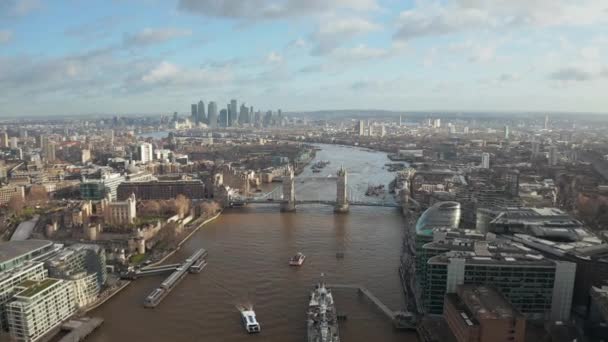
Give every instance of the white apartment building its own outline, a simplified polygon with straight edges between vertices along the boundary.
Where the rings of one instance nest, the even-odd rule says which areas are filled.
[[[6,306],[10,335],[16,341],[33,342],[37,341],[47,333],[58,326],[76,312],[73,284],[69,281],[52,278],[48,278],[39,281],[31,280],[25,280],[18,287],[22,290],[13,297],[13,301]]]

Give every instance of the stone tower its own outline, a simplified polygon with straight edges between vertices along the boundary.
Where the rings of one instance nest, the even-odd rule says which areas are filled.
[[[295,186],[294,171],[292,167],[288,166],[283,176],[282,185],[283,196],[281,204],[281,211],[286,212],[291,212],[296,210],[295,203]]]
[[[341,166],[337,173],[337,192],[336,205],[334,211],[338,213],[345,213],[349,211],[349,206],[347,194],[347,172],[345,168]]]

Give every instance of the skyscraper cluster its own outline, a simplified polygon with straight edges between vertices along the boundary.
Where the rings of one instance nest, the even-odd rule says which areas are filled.
[[[206,109],[205,104],[202,100],[197,103],[191,105],[191,110],[192,122],[197,125],[204,124],[211,128],[226,127],[238,127],[253,126],[258,127],[283,126],[287,120],[280,109],[275,113],[268,111],[263,115],[261,111],[254,112],[254,106],[248,106],[243,102],[239,108],[237,99],[232,99],[224,108],[219,110],[216,102],[212,101],[209,102]]]

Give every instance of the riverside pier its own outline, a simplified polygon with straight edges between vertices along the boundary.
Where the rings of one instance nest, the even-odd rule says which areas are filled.
[[[198,250],[181,264],[175,264],[145,268],[134,273],[138,276],[155,275],[169,271],[173,271],[161,284],[161,285],[150,293],[144,300],[144,307],[151,308],[156,307],[185,276],[188,272],[193,273],[199,273],[207,264],[206,259],[208,252],[202,248]]]

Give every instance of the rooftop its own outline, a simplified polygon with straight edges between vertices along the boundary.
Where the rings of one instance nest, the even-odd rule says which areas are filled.
[[[43,240],[24,240],[22,241],[12,241],[0,243],[0,264],[11,260],[23,255],[44,247],[50,246],[53,244],[51,241]]]
[[[515,318],[521,315],[502,294],[495,289],[489,286],[461,285],[457,290],[460,298],[465,305],[478,320],[491,319],[508,319]]]
[[[25,287],[26,289],[20,292],[15,296],[22,297],[31,298],[53,285],[61,281],[58,279],[51,278],[47,278],[43,280],[38,282],[31,280],[26,280],[22,282],[19,286],[21,287]]]

